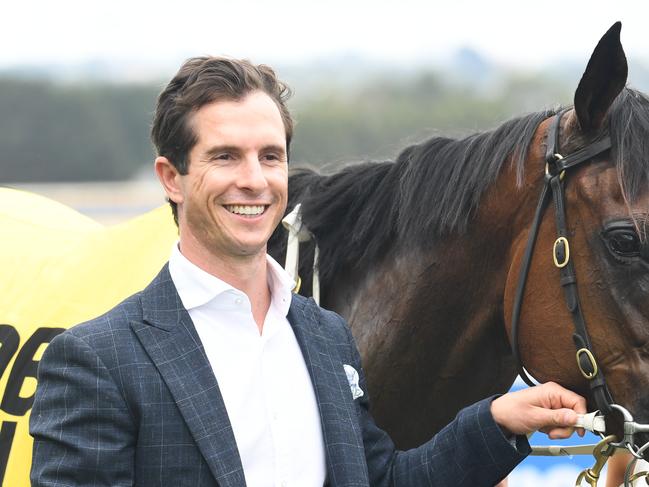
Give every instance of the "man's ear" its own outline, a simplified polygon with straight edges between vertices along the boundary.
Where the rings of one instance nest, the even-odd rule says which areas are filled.
[[[177,204],[181,204],[183,201],[183,193],[181,189],[181,184],[180,180],[181,176],[176,167],[164,156],[160,156],[155,159],[154,166],[156,174],[164,189],[169,199]]]

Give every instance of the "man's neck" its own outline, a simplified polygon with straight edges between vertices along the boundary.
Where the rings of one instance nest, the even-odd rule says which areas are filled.
[[[179,247],[182,254],[191,262],[205,271],[246,294],[251,304],[253,317],[261,334],[265,318],[270,306],[271,296],[268,284],[268,267],[265,251],[249,256],[230,256],[216,255],[204,249],[195,247],[191,245],[183,245],[182,239]]]

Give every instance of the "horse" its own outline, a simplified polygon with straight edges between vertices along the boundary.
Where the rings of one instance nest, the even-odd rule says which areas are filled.
[[[587,397],[590,410],[597,409],[589,382],[575,362],[574,326],[563,296],[560,271],[552,262],[558,234],[551,208],[541,214],[524,290],[516,343],[512,344],[512,316],[528,235],[546,176],[548,133],[561,112],[558,140],[561,154],[570,154],[608,135],[610,146],[560,177],[565,199],[570,258],[577,277],[579,300],[599,372],[604,377],[614,401],[628,409],[637,421],[649,422],[649,246],[646,223],[649,218],[649,98],[626,85],[628,64],[620,40],[621,23],[615,23],[599,41],[574,94],[574,106],[539,111],[506,121],[495,129],[456,139],[436,136],[404,149],[394,161],[368,162],[348,166],[332,175],[305,169],[291,170],[287,213],[301,203],[301,218],[314,240],[301,245],[300,273],[304,294],[308,296],[315,242],[319,249],[318,266],[322,305],[342,315],[348,321],[362,357],[374,417],[401,449],[422,444],[451,420],[458,410],[478,399],[507,391],[520,369],[511,350],[514,344],[523,367],[540,382],[552,380]],[[280,227],[269,241],[269,253],[281,262],[285,259],[286,231]]]

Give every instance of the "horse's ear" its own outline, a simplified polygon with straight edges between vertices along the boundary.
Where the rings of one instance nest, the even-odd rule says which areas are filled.
[[[575,93],[574,102],[575,111],[581,129],[588,132],[599,129],[613,101],[625,86],[628,70],[625,54],[620,41],[621,22],[616,22],[602,37],[593,52]]]

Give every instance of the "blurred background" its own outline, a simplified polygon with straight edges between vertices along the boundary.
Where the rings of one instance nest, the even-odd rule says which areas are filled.
[[[647,1],[534,2],[493,0],[489,2],[405,0],[387,2],[362,0],[317,2],[292,0],[261,1],[127,1],[97,2],[61,0],[3,3],[0,40],[0,185],[30,190],[66,204],[104,224],[119,223],[165,203],[151,168],[154,155],[148,133],[157,94],[187,57],[206,54],[245,57],[256,63],[270,64],[295,91],[290,106],[297,121],[291,164],[310,165],[329,171],[353,161],[393,159],[404,147],[431,135],[461,136],[494,126],[515,115],[572,102],[573,92],[597,41],[616,19],[623,21],[622,38],[629,61],[631,86],[649,91],[649,43],[646,38]],[[510,486],[569,485],[590,458],[545,462],[529,460],[514,473]]]
[[[494,126],[511,116],[571,101],[574,88],[598,39],[615,20],[623,20],[623,41],[630,60],[630,83],[640,89],[649,87],[649,43],[644,41],[646,2],[564,2],[552,0],[540,4],[499,0],[490,2],[402,0],[398,2],[344,1],[313,2],[292,0],[262,1],[136,1],[90,2],[63,0],[56,2],[12,2],[3,4],[0,59],[0,184],[32,190],[68,204],[102,222],[115,223],[141,213],[164,202],[152,172],[153,151],[147,135],[157,93],[187,57],[208,54],[242,57],[273,66],[295,91],[290,105],[297,122],[292,164],[334,168],[339,164],[371,159],[391,159],[407,145],[434,134],[458,136]]]

